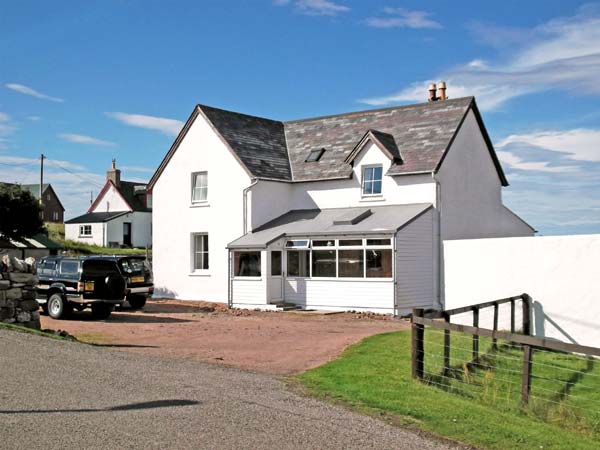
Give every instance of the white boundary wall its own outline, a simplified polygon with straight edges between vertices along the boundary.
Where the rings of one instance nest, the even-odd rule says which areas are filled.
[[[581,235],[576,236],[526,237],[444,241],[445,309],[450,309],[491,300],[527,293],[533,298],[534,324],[535,334],[585,345],[600,347],[600,235]],[[464,314],[460,321],[468,324],[471,318]],[[480,326],[490,326],[484,322]],[[490,321],[486,314],[485,322]]]

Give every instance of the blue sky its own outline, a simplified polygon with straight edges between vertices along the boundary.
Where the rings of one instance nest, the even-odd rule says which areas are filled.
[[[446,79],[449,97],[475,95],[511,185],[503,191],[504,202],[544,234],[599,233],[600,225],[600,3],[559,0],[486,2],[307,0],[201,1],[18,1],[0,0],[0,181],[37,183],[40,153],[47,155],[46,179],[54,185],[67,209],[67,218],[83,213],[89,205],[90,191],[97,195],[112,157],[116,158],[125,179],[148,180],[197,102],[283,120],[425,101],[427,83]]]

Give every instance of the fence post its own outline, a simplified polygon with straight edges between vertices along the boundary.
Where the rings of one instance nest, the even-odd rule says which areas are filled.
[[[414,308],[412,314],[413,318],[412,327],[412,377],[418,379],[423,379],[424,367],[424,326],[421,324],[414,323],[414,317],[424,317],[424,310],[421,308]]]
[[[479,336],[475,334],[473,334],[472,346],[473,362],[477,362],[478,358],[479,348]],[[479,308],[474,306],[473,311],[473,327],[478,328],[479,326]]]
[[[512,298],[510,302],[511,314],[511,329],[510,327],[511,333],[515,333],[515,313],[516,315],[515,308],[515,300],[513,299]]]
[[[497,331],[498,329],[498,325],[499,307],[498,303],[494,303],[494,308],[493,327],[493,331]],[[497,338],[494,337],[492,346],[493,350],[497,350]]]
[[[531,388],[531,380],[532,364],[533,350],[530,345],[523,345],[524,356],[523,357],[523,363],[522,382],[521,397],[522,405],[526,406],[528,404]]]
[[[444,366],[443,375],[446,376],[449,374],[450,368],[450,330],[444,330]],[[443,317],[446,324],[450,323],[450,315],[444,311]]]
[[[524,335],[532,335],[531,322],[531,312],[532,300],[530,296],[526,293],[521,295],[522,299],[523,327],[523,331],[522,331]]]

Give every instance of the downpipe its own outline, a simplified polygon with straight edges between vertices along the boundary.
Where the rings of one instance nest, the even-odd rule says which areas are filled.
[[[251,188],[255,186],[258,182],[259,180],[255,178],[251,183],[250,185],[243,189],[243,235],[247,234],[248,226],[247,214],[248,210],[247,203],[247,195]]]

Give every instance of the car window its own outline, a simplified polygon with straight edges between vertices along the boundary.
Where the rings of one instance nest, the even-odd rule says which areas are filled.
[[[102,276],[111,273],[118,272],[118,269],[114,261],[106,260],[88,260],[84,261],[83,265],[83,269],[86,275],[93,276]]]
[[[61,262],[60,267],[60,274],[63,275],[75,275],[78,273],[79,267],[79,262],[75,260],[65,260]]]
[[[124,259],[120,259],[119,263],[123,272],[126,273],[141,272],[145,270],[149,272],[149,268],[147,264],[145,259],[139,258],[128,258]]]

